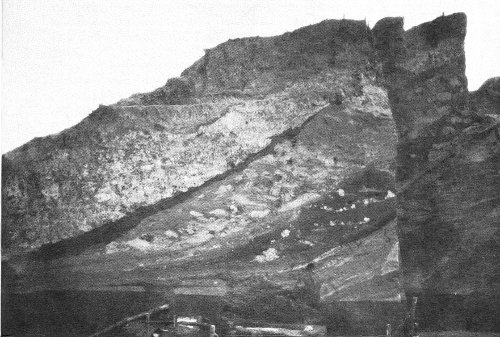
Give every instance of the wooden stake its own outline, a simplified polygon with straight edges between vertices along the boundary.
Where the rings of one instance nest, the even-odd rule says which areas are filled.
[[[169,308],[169,307],[168,303],[164,305],[160,306],[138,314],[128,317],[125,318],[109,326],[104,329],[97,332],[89,336],[90,337],[96,337],[101,335],[112,330],[112,329],[125,325],[125,324],[135,320],[147,316],[148,328],[149,331],[149,319],[150,315],[151,315],[158,312],[163,311]]]

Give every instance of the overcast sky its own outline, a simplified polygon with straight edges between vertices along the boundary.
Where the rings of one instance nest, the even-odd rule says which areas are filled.
[[[58,132],[79,122],[100,104],[111,104],[134,93],[149,91],[163,85],[171,77],[177,76],[204,54],[203,48],[210,48],[231,38],[251,36],[273,36],[327,19],[367,19],[371,27],[381,18],[388,16],[404,16],[406,29],[441,15],[461,11],[468,15],[468,31],[466,41],[467,73],[470,90],[475,90],[487,79],[500,74],[500,0],[482,1],[434,1],[278,0],[196,0],[163,1],[143,0],[3,0],[2,69],[2,122],[1,151],[4,153],[34,138]]]

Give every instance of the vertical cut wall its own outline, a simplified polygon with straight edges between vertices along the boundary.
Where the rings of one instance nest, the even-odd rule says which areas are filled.
[[[448,329],[498,330],[499,304],[499,254],[500,248],[499,231],[500,217],[499,142],[496,133],[495,119],[480,117],[469,105],[465,65],[464,42],[466,30],[466,16],[462,12],[448,16],[444,16],[404,32],[402,18],[387,18],[379,21],[373,30],[376,48],[383,62],[382,71],[398,133],[397,159],[398,221],[404,287],[408,296],[419,296],[425,312],[421,318],[428,327]]]

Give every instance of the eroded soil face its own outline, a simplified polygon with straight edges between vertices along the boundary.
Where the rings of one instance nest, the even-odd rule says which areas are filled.
[[[497,80],[491,81],[473,95],[467,93],[463,47],[465,16],[458,14],[438,19],[404,32],[400,18],[384,18],[371,30],[362,22],[330,20],[277,37],[232,40],[208,51],[205,56],[182,74],[154,92],[134,95],[111,106],[101,106],[78,125],[53,136],[35,140],[3,156],[2,173],[2,285],[6,306],[17,314],[7,317],[14,331],[27,335],[58,327],[57,318],[29,309],[30,300],[54,304],[53,313],[69,307],[65,329],[80,318],[85,326],[73,334],[85,334],[110,322],[95,317],[127,305],[128,296],[137,301],[121,314],[176,300],[190,293],[183,307],[227,321],[242,319],[327,325],[331,333],[383,334],[386,322],[397,325],[401,318],[403,293],[420,296],[422,305],[434,310],[418,312],[420,319],[434,329],[498,330],[492,313],[498,312],[495,254],[498,250],[498,136]],[[87,316],[57,296],[97,307]],[[400,263],[405,264],[403,283],[399,277]],[[36,324],[27,319],[33,312],[38,315]],[[132,325],[124,333],[136,333]]]

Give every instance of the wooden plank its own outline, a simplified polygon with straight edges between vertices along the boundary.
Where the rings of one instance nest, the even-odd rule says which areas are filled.
[[[280,327],[251,327],[235,326],[234,328],[237,332],[249,334],[253,336],[257,336],[262,335],[267,336],[271,335],[282,336],[298,337],[311,336],[319,336],[323,337],[326,336],[326,327],[318,325],[292,325],[294,327],[286,328],[284,324],[280,324]],[[301,327],[298,330],[297,327]]]
[[[97,332],[89,336],[90,337],[95,337],[103,335],[103,334],[112,330],[116,328],[124,325],[129,322],[136,320],[143,317],[148,317],[153,314],[162,311],[169,309],[169,305],[165,303],[165,305],[160,306],[138,314],[128,317],[125,318],[109,326],[104,329]]]

